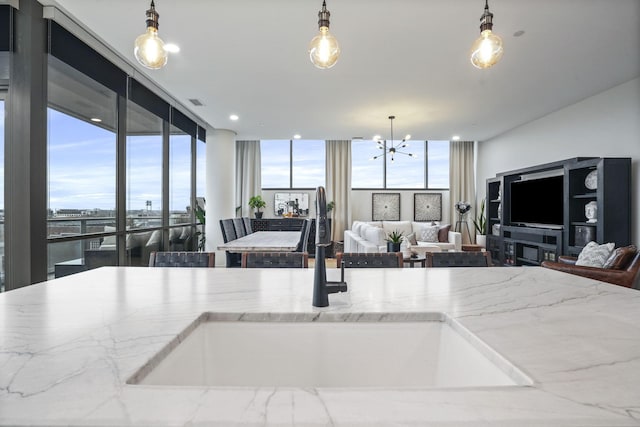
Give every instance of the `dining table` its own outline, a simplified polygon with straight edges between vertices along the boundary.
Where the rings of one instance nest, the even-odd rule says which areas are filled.
[[[236,253],[241,252],[292,252],[296,250],[301,237],[301,231],[258,231],[217,246],[218,250],[223,250]]]

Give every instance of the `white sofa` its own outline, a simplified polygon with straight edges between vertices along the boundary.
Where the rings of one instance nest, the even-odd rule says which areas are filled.
[[[424,241],[420,239],[423,237],[422,229],[426,227],[444,227],[438,224],[420,222],[404,221],[376,221],[372,222],[354,221],[350,230],[346,230],[344,234],[344,252],[363,253],[387,252],[386,239],[387,235],[393,231],[399,231],[406,237],[415,232],[417,245],[412,245],[406,241],[402,244],[413,252],[418,253],[455,250],[460,252],[462,248],[462,238],[461,233],[453,231],[447,231],[447,241]]]

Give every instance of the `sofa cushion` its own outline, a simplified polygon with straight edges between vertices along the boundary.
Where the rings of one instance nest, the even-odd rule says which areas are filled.
[[[439,242],[438,238],[439,228],[438,226],[425,226],[427,227],[422,227],[418,240],[425,242]]]
[[[416,234],[414,231],[403,238],[411,245],[415,245],[419,244],[417,242]]]
[[[396,231],[400,232],[404,236],[411,234],[413,230],[410,221],[383,221],[383,228],[387,234],[392,233],[390,232]]]
[[[608,259],[604,262],[603,268],[608,268],[616,270],[621,270],[626,269],[629,264],[638,251],[635,245],[631,245],[629,246],[616,248],[610,255]]]
[[[385,245],[386,234],[384,229],[374,226],[367,225],[362,227],[362,237],[366,240],[377,246]]]
[[[363,223],[359,221],[354,221],[352,225],[352,229],[353,233],[357,235],[357,236],[361,236],[361,230]]]
[[[615,243],[608,243],[600,245],[595,242],[591,241],[581,251],[576,262],[576,265],[581,266],[602,267],[609,257],[614,248]]]
[[[449,238],[448,234],[451,228],[451,224],[447,224],[445,225],[441,225],[439,226],[438,237],[438,241],[441,242],[448,242]]]

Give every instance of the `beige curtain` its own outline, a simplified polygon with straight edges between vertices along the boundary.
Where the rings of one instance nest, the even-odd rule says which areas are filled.
[[[450,202],[451,222],[453,229],[462,233],[462,243],[473,243],[473,238],[474,232],[472,218],[472,214],[475,210],[473,205],[475,201],[474,157],[474,141],[450,141]],[[466,214],[463,220],[466,223],[456,224],[459,219],[455,204],[460,201],[466,201],[472,205],[472,211]]]
[[[332,241],[343,241],[344,231],[350,227],[351,223],[351,142],[350,140],[326,140],[326,189],[328,202],[332,201],[336,204],[332,214]]]
[[[235,190],[236,210],[236,216],[251,216],[251,210],[248,205],[248,201],[252,196],[261,195],[261,164],[260,141],[254,140],[249,141],[236,141],[236,186]]]

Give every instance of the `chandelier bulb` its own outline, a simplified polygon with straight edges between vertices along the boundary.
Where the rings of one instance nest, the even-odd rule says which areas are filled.
[[[329,22],[330,13],[326,7],[326,0],[323,0],[322,8],[318,13],[318,19],[319,33],[310,42],[308,51],[311,62],[318,68],[325,69],[333,67],[336,63],[340,54],[340,48],[337,39],[330,33],[329,29],[330,21]]]
[[[504,51],[503,46],[502,39],[492,32],[493,22],[493,13],[489,12],[488,0],[486,0],[485,5],[484,12],[480,19],[480,29],[481,33],[479,38],[472,44],[470,58],[471,62],[476,68],[483,69],[489,68],[498,62],[502,57]]]
[[[154,0],[152,0],[150,7],[146,12],[146,20],[147,28],[145,33],[137,37],[135,41],[134,54],[138,62],[145,67],[151,69],[160,69],[167,63],[168,53],[165,48],[164,43],[158,36],[158,21],[159,15],[155,9],[155,5]]]

